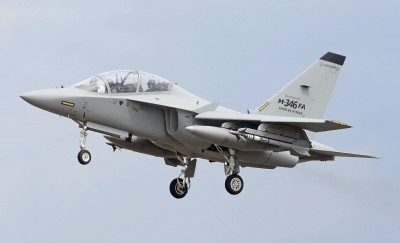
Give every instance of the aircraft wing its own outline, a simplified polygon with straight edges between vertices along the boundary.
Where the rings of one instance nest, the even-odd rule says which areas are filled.
[[[196,113],[199,113],[207,111],[211,111],[216,110],[219,106],[220,108],[220,104],[216,102],[201,102],[197,103],[193,102],[192,103],[185,101],[187,100],[174,99],[170,99],[169,97],[161,99],[157,97],[155,98],[151,97],[151,98],[147,97],[143,96],[145,97],[135,97],[135,99],[132,99],[126,98],[127,102],[133,102],[146,104],[150,106],[154,106],[164,108],[169,108],[185,110],[192,111]]]
[[[254,114],[247,114],[231,112],[208,111],[198,114],[195,118],[199,120],[212,121],[218,121],[222,122],[233,121],[252,122],[263,123],[281,123],[289,125],[314,132],[321,132],[342,129],[348,128],[352,127],[340,121],[332,120],[316,119],[308,118],[285,117],[279,116],[274,116]]]
[[[349,157],[366,158],[373,158],[377,159],[377,157],[372,156],[368,155],[351,153],[338,151],[331,150],[327,150],[317,149],[312,148],[308,151],[322,155],[328,156],[341,157]]]

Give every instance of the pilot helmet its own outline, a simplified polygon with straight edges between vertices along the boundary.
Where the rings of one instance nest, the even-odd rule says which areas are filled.
[[[152,79],[148,81],[148,87],[154,87],[156,85],[155,80]]]

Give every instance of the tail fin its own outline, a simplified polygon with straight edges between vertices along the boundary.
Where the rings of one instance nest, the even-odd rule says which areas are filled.
[[[334,53],[328,52],[315,62],[303,72],[282,89],[274,95],[256,110],[251,112],[252,113],[280,116],[318,118],[322,118],[323,115],[341,69],[346,57]]]

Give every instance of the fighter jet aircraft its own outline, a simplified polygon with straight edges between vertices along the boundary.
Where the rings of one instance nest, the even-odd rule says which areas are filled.
[[[272,169],[279,167],[293,167],[300,163],[313,160],[326,161],[333,160],[337,157],[375,158],[372,156],[338,151],[332,148],[312,140],[316,133],[334,130],[349,128],[347,124],[339,121],[321,119],[346,57],[329,51],[273,96],[254,110],[249,110],[245,113],[237,112],[201,98],[185,90],[176,84],[156,75],[146,72],[134,70],[123,70],[106,72],[91,77],[68,88],[50,89],[33,91],[22,94],[21,98],[39,108],[71,119],[77,123],[81,129],[80,138],[80,151],[77,159],[83,166],[91,162],[91,153],[85,148],[88,131],[102,133],[114,149],[121,148],[162,158],[167,166],[182,166],[181,172],[170,184],[170,193],[176,198],[184,198],[190,187],[190,179],[194,177],[197,157],[213,162],[223,162],[226,177],[225,188],[231,194],[236,195],[242,191],[244,183],[239,174],[241,167]]]

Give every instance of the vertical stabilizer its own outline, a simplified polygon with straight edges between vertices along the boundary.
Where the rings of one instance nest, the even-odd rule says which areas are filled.
[[[318,118],[322,118],[324,112],[331,95],[337,79],[346,57],[334,53],[328,52],[315,62],[287,85],[254,111],[251,112],[268,115],[297,117]]]

